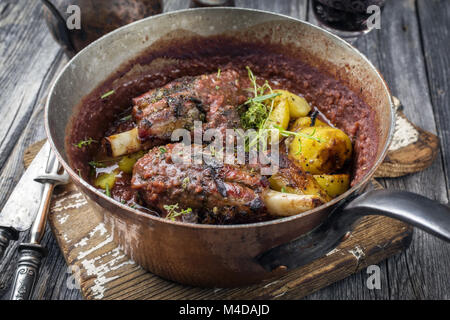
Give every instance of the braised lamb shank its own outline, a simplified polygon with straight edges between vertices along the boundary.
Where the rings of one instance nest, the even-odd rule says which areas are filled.
[[[247,101],[248,93],[242,89],[242,80],[236,71],[230,70],[221,73],[205,75],[194,77],[184,77],[174,81],[161,88],[152,90],[134,99],[133,116],[137,123],[138,127],[139,138],[145,140],[158,138],[170,141],[173,130],[184,128],[191,131],[194,126],[194,121],[202,121],[205,130],[209,128],[219,129],[224,133],[225,128],[240,128],[240,118],[236,107]]]
[[[164,205],[177,204],[182,208],[192,208],[194,214],[183,218],[191,220],[199,220],[203,223],[215,223],[222,224],[265,220],[268,216],[262,198],[263,193],[268,189],[268,182],[267,177],[260,175],[260,165],[232,165],[213,162],[196,164],[194,160],[182,163],[174,161],[174,154],[177,144],[169,144],[162,148],[154,148],[138,161],[134,167],[133,173],[132,186],[139,191],[146,204],[160,212],[164,212]]]
[[[170,207],[182,210],[189,208],[188,214],[178,215],[175,220],[214,224],[250,223],[272,219],[271,213],[302,206],[309,208],[317,206],[324,202],[320,197],[290,195],[288,199],[279,192],[270,190],[268,178],[261,174],[262,164],[225,164],[215,161],[195,163],[195,161],[185,162],[174,161],[179,143],[163,145],[171,141],[172,132],[177,129],[185,129],[192,133],[195,121],[202,121],[201,130],[216,129],[226,138],[226,129],[241,129],[241,121],[238,107],[245,103],[251,95],[247,89],[251,86],[247,77],[242,77],[234,69],[222,72],[194,77],[183,77],[168,84],[161,88],[154,89],[133,100],[133,119],[137,126],[137,138],[141,141],[134,146],[141,148],[146,144],[154,147],[134,165],[132,174],[131,187],[146,207],[156,210],[163,217],[168,217]],[[309,184],[312,178],[292,164],[286,155],[281,154],[280,179],[291,181],[291,185],[299,190]],[[202,153],[211,148],[207,143],[203,143]]]

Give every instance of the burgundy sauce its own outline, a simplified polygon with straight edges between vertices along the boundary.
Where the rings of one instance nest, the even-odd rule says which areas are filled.
[[[232,39],[221,37],[192,39],[183,43],[164,43],[156,49],[150,49],[132,61],[122,66],[101,85],[85,97],[77,108],[67,129],[66,146],[71,167],[79,172],[87,180],[91,171],[89,163],[98,152],[98,144],[94,143],[82,148],[75,146],[80,141],[90,138],[99,142],[111,129],[113,123],[128,113],[133,99],[154,88],[161,87],[171,81],[184,76],[193,76],[230,69],[246,75],[246,66],[250,67],[254,74],[263,79],[268,79],[275,89],[285,89],[304,97],[314,109],[319,110],[323,119],[328,123],[344,131],[353,142],[353,162],[350,169],[353,185],[360,181],[374,164],[379,143],[376,130],[377,126],[375,111],[343,83],[335,79],[323,70],[319,70],[305,63],[293,54],[281,52],[279,48],[256,43],[242,43]],[[134,203],[136,194],[130,191],[129,177],[125,176],[119,179],[118,187],[113,189],[112,196],[119,193],[127,196],[121,202]],[[147,66],[157,58],[170,59],[171,63],[155,71],[144,72],[136,71],[135,65]],[[118,131],[126,131],[133,125],[124,121]],[[114,94],[102,99],[102,95],[114,89]]]

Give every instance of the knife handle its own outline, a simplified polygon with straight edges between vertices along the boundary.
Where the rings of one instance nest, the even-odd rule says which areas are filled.
[[[0,227],[0,259],[2,259],[11,240],[15,240],[14,241],[18,239],[19,235],[18,231],[13,228],[7,227]]]
[[[21,244],[19,247],[19,255],[18,266],[16,272],[11,296],[11,300],[29,300],[36,282],[42,259],[47,255],[47,250],[43,246],[36,244]]]

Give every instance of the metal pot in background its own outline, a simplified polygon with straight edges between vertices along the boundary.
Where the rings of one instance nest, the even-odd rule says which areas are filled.
[[[162,12],[162,0],[41,0],[45,8],[45,20],[50,31],[55,39],[65,50],[68,56],[71,57],[88,45],[102,36],[122,26],[130,23]],[[68,10],[69,6],[77,6],[80,10],[80,14],[81,29],[69,28],[67,20],[75,11]]]

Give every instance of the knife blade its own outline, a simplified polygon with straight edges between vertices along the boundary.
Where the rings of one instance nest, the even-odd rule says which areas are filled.
[[[32,162],[19,181],[2,210],[0,214],[0,227],[11,227],[20,232],[28,230],[31,226],[35,218],[42,196],[43,184],[35,181],[33,179],[45,171],[50,153],[50,147],[47,141]]]
[[[2,210],[0,214],[0,259],[2,258],[11,240],[17,240],[19,232],[28,230],[31,226],[36,216],[42,196],[44,186],[40,183],[34,180],[35,177],[44,172],[51,152],[49,143],[46,142],[23,175],[16,186]]]
[[[31,296],[37,280],[42,260],[47,255],[47,250],[41,243],[44,233],[54,188],[59,185],[66,184],[69,182],[69,175],[64,171],[59,175],[60,165],[54,153],[50,153],[47,162],[46,170],[40,175],[34,178],[34,180],[44,185],[41,202],[31,229],[29,242],[23,243],[18,247],[19,254],[16,272],[12,288],[11,300],[28,300]]]

